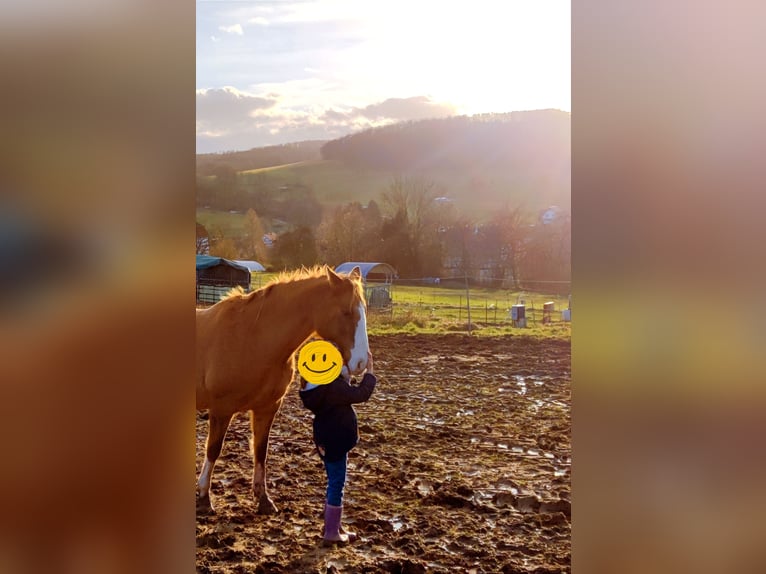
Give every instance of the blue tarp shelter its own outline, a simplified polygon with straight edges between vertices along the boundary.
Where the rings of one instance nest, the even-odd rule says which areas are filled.
[[[336,266],[335,271],[341,273],[350,273],[355,266],[359,267],[365,282],[373,282],[390,284],[397,275],[396,271],[390,264],[379,262],[346,262]]]
[[[236,263],[242,266],[246,267],[252,272],[265,272],[266,270],[264,266],[257,261],[247,260],[232,260]]]
[[[380,308],[390,306],[392,302],[391,293],[392,282],[397,276],[396,270],[390,264],[379,262],[346,262],[336,266],[335,271],[339,273],[350,273],[354,267],[359,267],[365,284],[365,296],[367,300],[368,308]]]

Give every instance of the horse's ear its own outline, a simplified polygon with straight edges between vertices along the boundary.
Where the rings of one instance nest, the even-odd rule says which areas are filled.
[[[355,266],[351,271],[350,273],[350,277],[355,280],[357,280],[361,279],[361,271],[359,266]]]
[[[336,285],[343,282],[342,281],[341,277],[336,274],[330,267],[326,267],[326,274],[331,285]]]

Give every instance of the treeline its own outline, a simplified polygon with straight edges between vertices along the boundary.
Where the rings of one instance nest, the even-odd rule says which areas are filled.
[[[500,166],[525,172],[554,172],[569,178],[571,121],[569,112],[557,110],[537,110],[531,111],[453,117],[406,122],[370,129],[327,142],[321,148],[322,159],[341,161],[349,165],[406,172],[419,169],[448,168],[455,169]]]
[[[199,154],[196,158],[198,175],[215,175],[215,168],[226,165],[237,171],[241,171],[281,165],[303,161],[316,160],[321,159],[320,149],[326,140],[308,140],[288,144],[256,148],[244,151],[204,154]]]
[[[519,209],[500,208],[489,221],[480,224],[459,215],[450,203],[437,201],[437,187],[431,182],[417,178],[397,177],[377,201],[371,201],[366,205],[353,202],[326,211],[319,226],[299,225],[278,236],[270,250],[257,244],[263,229],[254,210],[247,214],[249,233],[237,241],[221,237],[211,236],[211,254],[229,258],[256,259],[273,271],[325,262],[333,267],[345,261],[379,261],[391,264],[402,278],[451,277],[517,288],[556,290],[555,282],[569,282],[571,275],[571,219],[565,211],[550,222],[544,225],[538,216]],[[569,285],[561,285],[565,292]]]

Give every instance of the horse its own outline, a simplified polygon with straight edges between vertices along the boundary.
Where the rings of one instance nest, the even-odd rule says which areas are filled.
[[[211,307],[196,311],[196,409],[208,411],[208,433],[206,443],[206,456],[197,484],[197,512],[203,514],[213,512],[209,494],[214,466],[220,454],[228,427],[234,413],[250,411],[254,463],[252,489],[259,514],[272,514],[278,511],[266,490],[266,462],[270,429],[294,376],[296,351],[309,339],[316,336],[336,343],[349,373],[358,374],[366,367],[369,347],[366,326],[366,302],[359,268],[355,267],[348,275],[336,273],[326,265],[283,274],[262,288],[249,293],[232,292]]]

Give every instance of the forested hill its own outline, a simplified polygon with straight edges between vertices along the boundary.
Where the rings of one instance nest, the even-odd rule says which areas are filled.
[[[322,159],[338,160],[350,166],[400,171],[413,171],[438,168],[451,168],[504,167],[508,169],[536,172],[559,173],[568,179],[570,162],[570,113],[553,109],[470,116],[462,116],[406,122],[370,129],[327,142],[321,148]]]
[[[217,166],[228,165],[236,171],[241,171],[320,159],[320,149],[327,140],[309,140],[287,144],[256,148],[250,150],[220,153],[197,154],[197,174],[202,175],[214,175]]]

